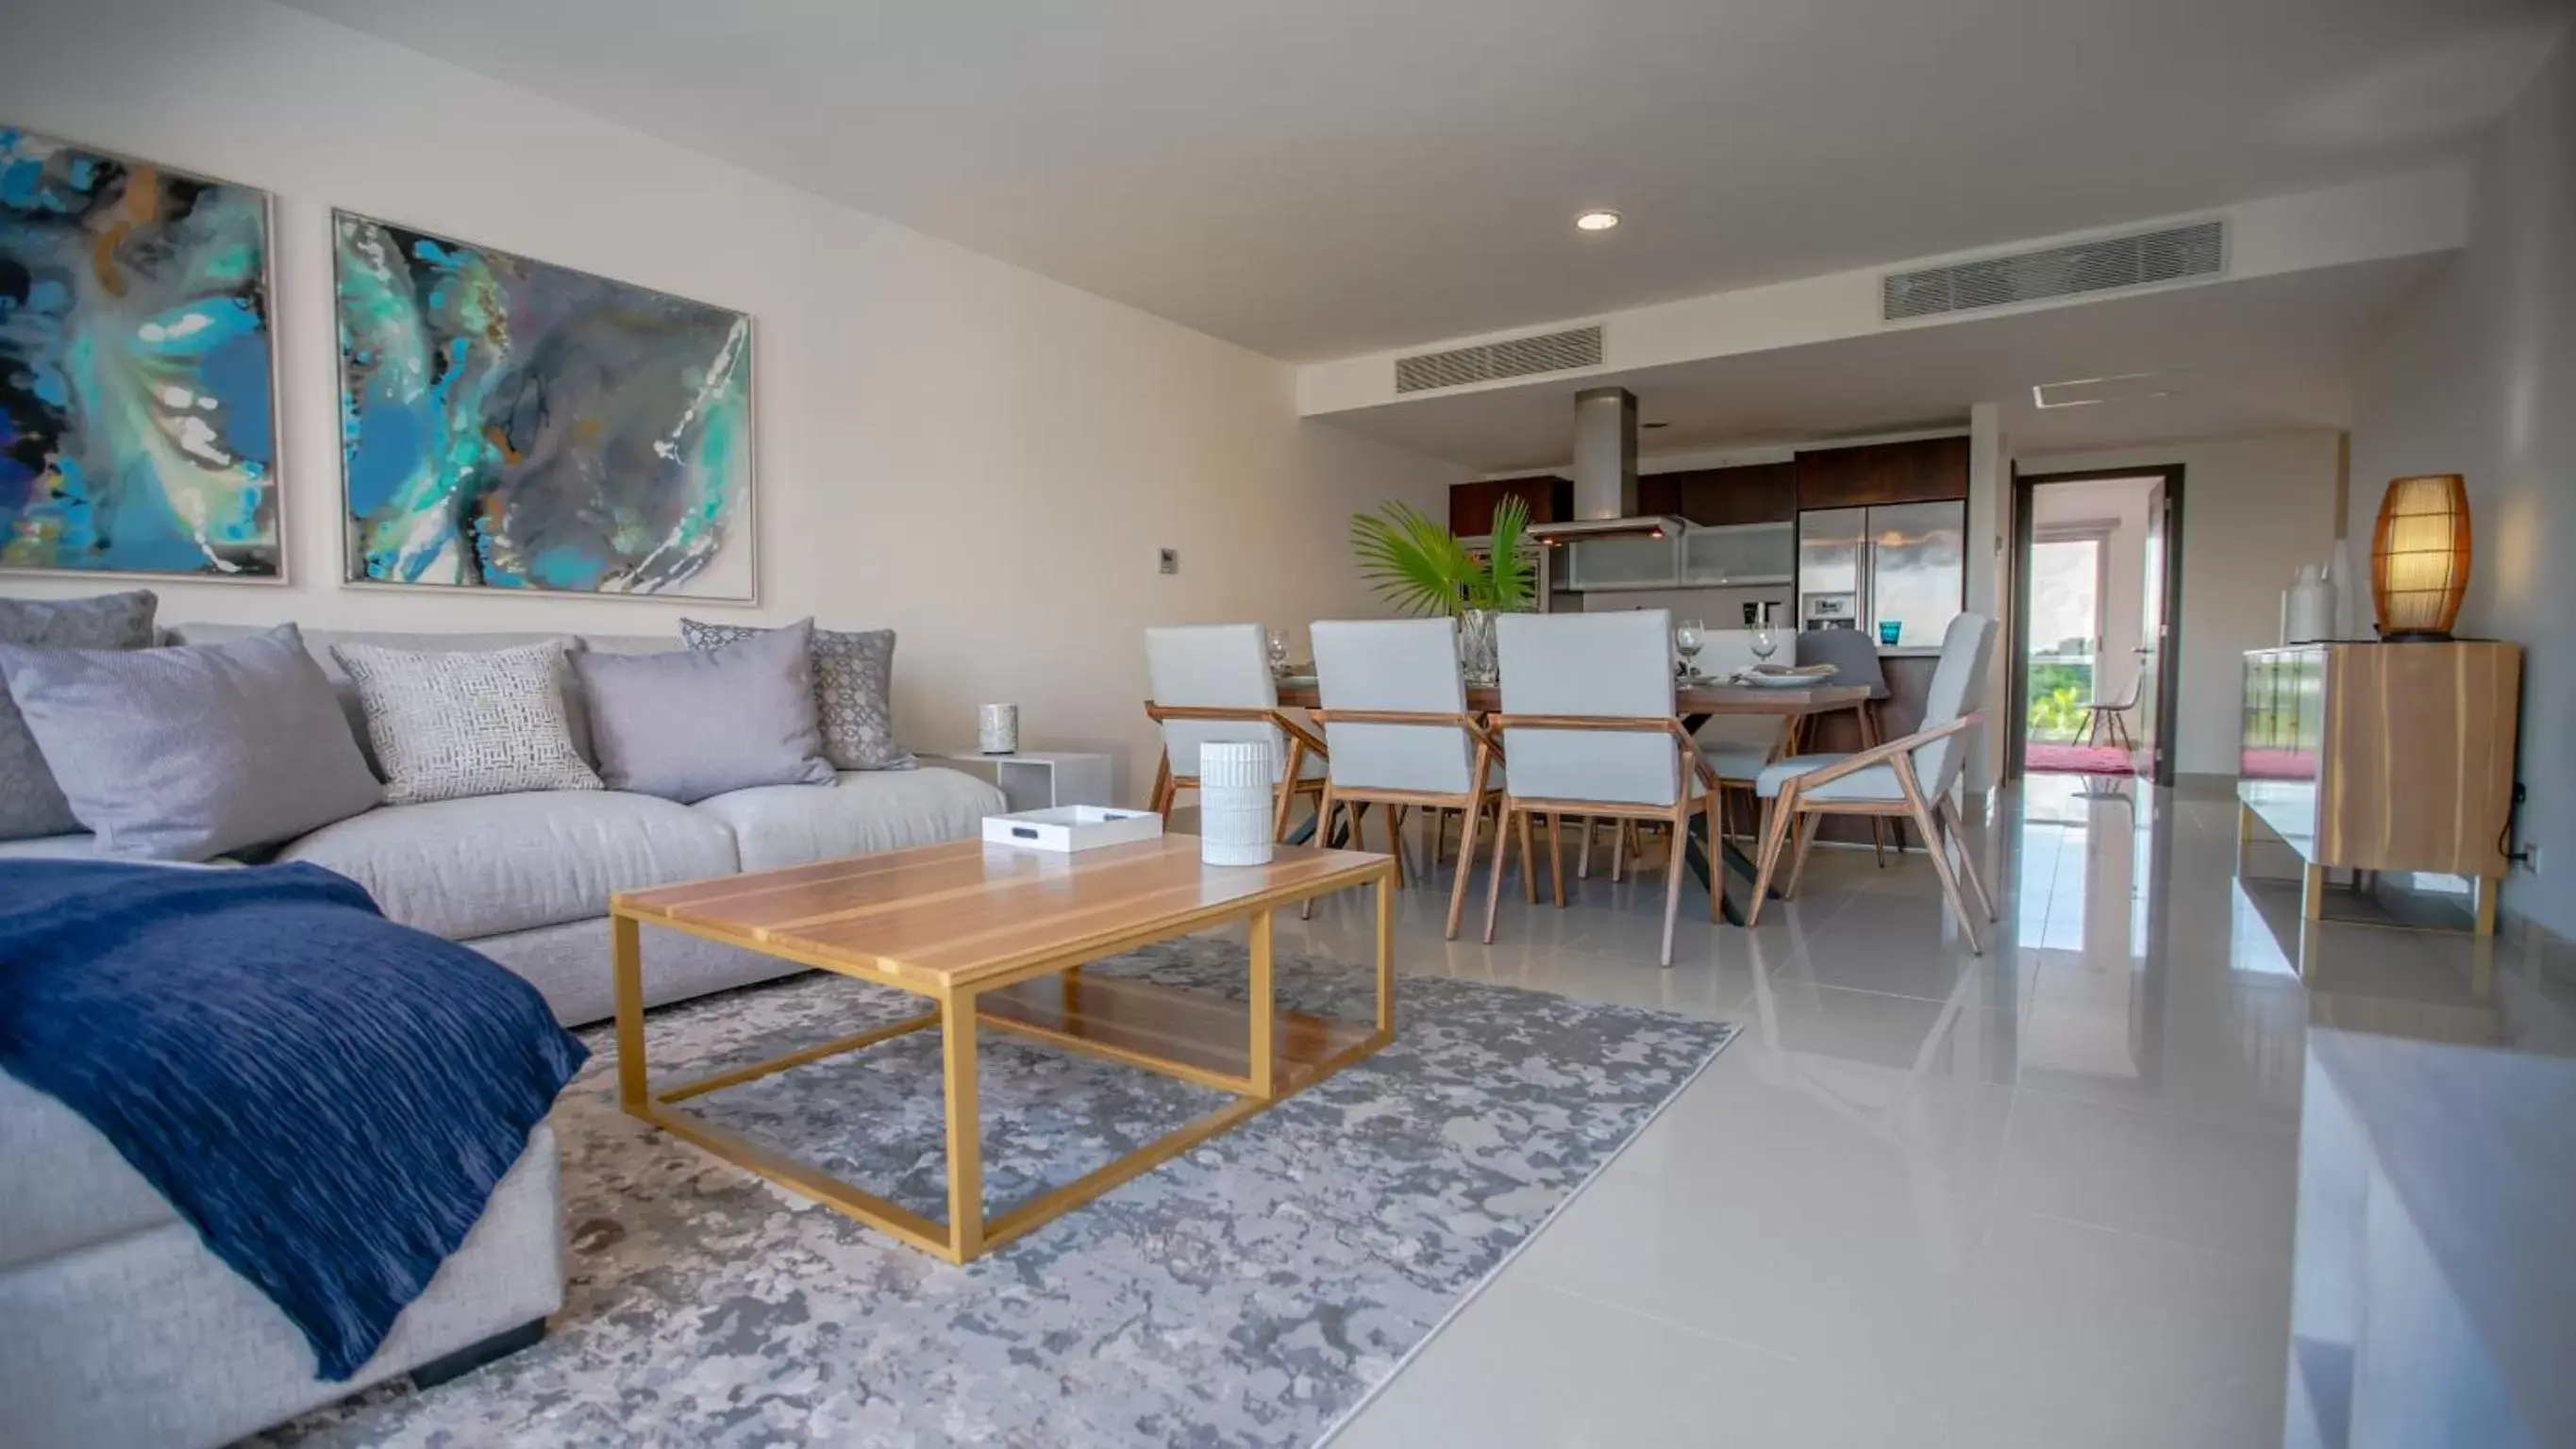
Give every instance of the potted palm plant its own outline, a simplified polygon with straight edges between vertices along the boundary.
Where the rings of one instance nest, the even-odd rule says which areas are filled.
[[[1497,679],[1493,620],[1496,613],[1526,611],[1534,604],[1534,573],[1524,553],[1527,506],[1520,500],[1506,498],[1494,509],[1487,548],[1473,551],[1450,530],[1409,505],[1391,501],[1374,514],[1354,514],[1351,524],[1352,543],[1361,573],[1382,599],[1399,609],[1421,615],[1446,615],[1459,620],[1460,669],[1469,685],[1489,686]]]

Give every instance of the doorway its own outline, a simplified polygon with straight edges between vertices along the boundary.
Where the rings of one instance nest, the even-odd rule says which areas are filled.
[[[2133,777],[2173,783],[2177,651],[2172,647],[2181,573],[2180,527],[2183,471],[2179,466],[2019,476],[2015,480],[2015,594],[2010,656],[2015,727],[2009,734],[2008,775],[2073,774],[2106,789]]]

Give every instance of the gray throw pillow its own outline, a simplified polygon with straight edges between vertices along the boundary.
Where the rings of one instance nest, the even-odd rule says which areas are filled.
[[[826,755],[840,770],[914,769],[918,761],[894,742],[890,713],[891,663],[897,635],[891,630],[844,632],[814,629],[811,638],[819,725]],[[750,626],[709,624],[683,618],[679,628],[691,649],[715,649],[767,632]]]
[[[100,853],[131,858],[201,861],[251,847],[283,842],[375,806],[380,793],[327,681],[291,624],[256,637],[224,644],[118,651],[52,650],[0,645],[0,668],[79,823],[96,833]]]
[[[822,753],[808,648],[811,620],[714,649],[628,655],[585,652],[572,661],[585,693],[599,772],[610,788],[658,796],[687,803],[748,786],[833,781],[833,765]]]
[[[401,804],[526,791],[601,789],[603,783],[574,748],[559,674],[565,651],[560,642],[545,642],[488,652],[423,652],[356,644],[333,645],[330,652],[357,689],[372,750],[386,780],[385,803]]]
[[[55,649],[134,650],[152,646],[156,596],[146,589],[76,600],[58,601],[0,599],[0,644]],[[0,841],[75,833],[81,828],[8,690],[0,687]]]

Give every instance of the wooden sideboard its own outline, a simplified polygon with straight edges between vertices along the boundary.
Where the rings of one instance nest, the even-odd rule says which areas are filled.
[[[2511,805],[2521,658],[2518,646],[2488,640],[2435,643],[2333,643],[2251,651],[2245,654],[2239,772],[2240,846],[2260,822],[2300,855],[2304,863],[2303,913],[2321,919],[2327,870],[2426,872],[2466,876],[2474,882],[2477,931],[2493,934],[2498,890],[2507,871],[2504,838]]]

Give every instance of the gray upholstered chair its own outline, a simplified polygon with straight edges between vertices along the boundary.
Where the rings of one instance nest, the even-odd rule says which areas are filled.
[[[1669,613],[1656,610],[1590,614],[1504,615],[1496,621],[1502,709],[1490,723],[1508,752],[1503,821],[1492,869],[1485,940],[1492,941],[1504,864],[1515,826],[1534,897],[1532,817],[1549,818],[1551,874],[1558,906],[1564,904],[1560,823],[1567,816],[1659,821],[1671,826],[1661,963],[1669,966],[1691,813],[1704,810],[1712,843],[1722,837],[1722,811],[1715,778],[1676,716]],[[1718,919],[1719,901],[1712,885],[1711,920]]]
[[[1865,687],[1870,691],[1866,700],[1852,709],[1863,749],[1877,745],[1885,738],[1880,706],[1890,695],[1877,643],[1871,635],[1858,629],[1807,630],[1794,636],[1797,665],[1828,663],[1835,666],[1834,685]],[[1905,834],[1901,817],[1872,817],[1873,848],[1882,867],[1890,834],[1900,854],[1904,851]]]
[[[1293,800],[1302,793],[1320,798],[1327,768],[1324,742],[1281,712],[1261,624],[1156,627],[1145,631],[1151,697],[1145,711],[1159,726],[1164,746],[1150,808],[1167,816],[1181,790],[1199,786],[1199,747],[1206,743],[1265,741],[1271,743],[1276,799],[1274,834],[1284,835]]]
[[[1785,896],[1794,894],[1821,815],[1848,814],[1912,819],[1921,833],[1946,898],[1975,952],[1983,953],[1978,923],[1995,919],[1996,907],[1976,873],[1969,848],[1960,840],[1955,872],[1949,851],[1960,822],[1951,794],[1966,760],[1965,732],[1983,717],[1971,707],[1982,698],[1995,629],[1992,618],[1964,612],[1950,623],[1927,696],[1923,727],[1906,737],[1853,753],[1805,755],[1781,761],[1763,770],[1756,789],[1769,804],[1748,927],[1757,922],[1780,857],[1796,838]],[[1973,914],[1960,891],[1962,877],[1976,906]]]
[[[1315,622],[1312,635],[1321,708],[1312,713],[1322,728],[1330,760],[1319,814],[1327,827],[1336,806],[1349,818],[1351,844],[1365,849],[1363,814],[1369,804],[1384,807],[1388,845],[1403,872],[1399,833],[1406,810],[1423,809],[1437,831],[1442,810],[1460,810],[1465,818],[1445,933],[1453,940],[1458,933],[1480,818],[1488,804],[1500,808],[1499,750],[1490,734],[1470,716],[1457,663],[1457,625],[1451,618],[1381,621]]]

